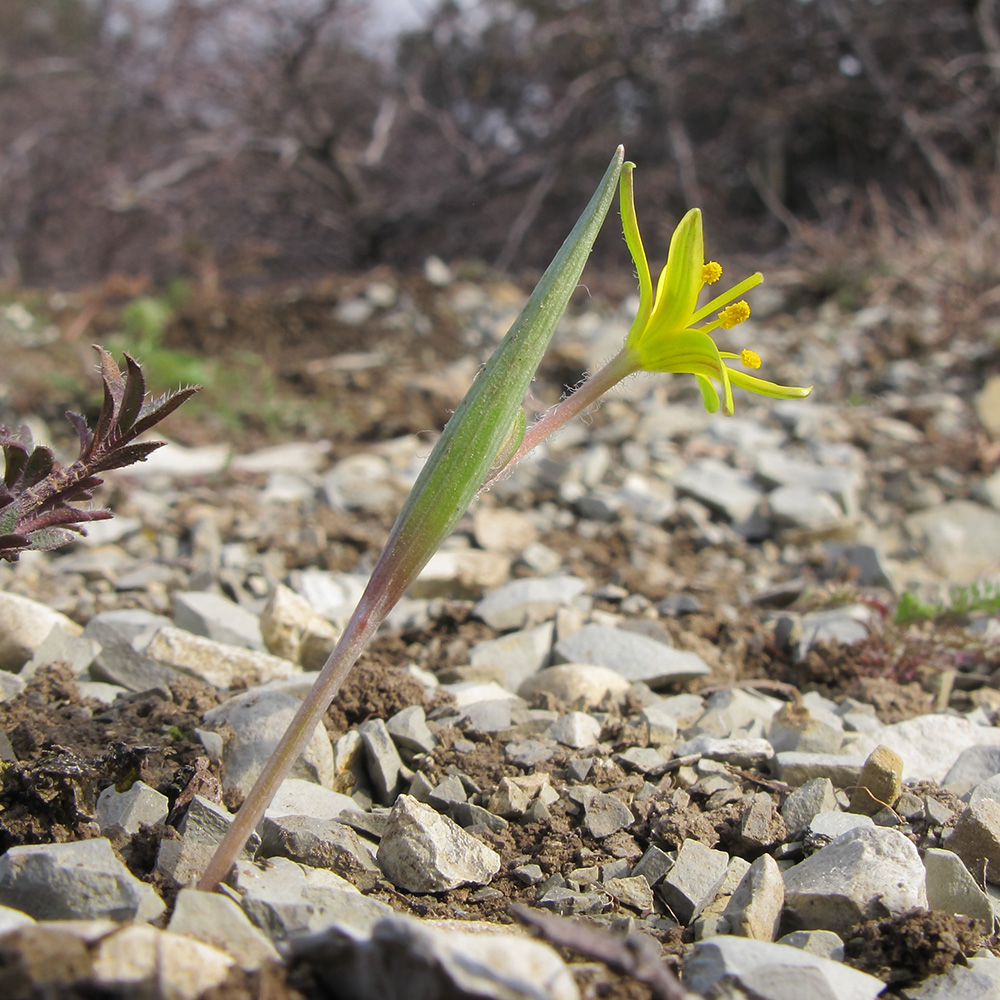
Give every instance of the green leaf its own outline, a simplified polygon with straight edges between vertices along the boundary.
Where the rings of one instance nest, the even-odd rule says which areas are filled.
[[[367,590],[382,608],[391,607],[447,536],[475,496],[501,450],[541,359],[575,288],[616,191],[624,157],[623,147],[619,147],[592,199],[535,288],[529,300],[447,424],[397,518]]]

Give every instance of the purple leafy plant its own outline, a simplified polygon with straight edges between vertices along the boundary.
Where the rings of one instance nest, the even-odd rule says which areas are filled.
[[[82,415],[71,411],[66,414],[80,437],[80,454],[70,466],[59,465],[50,448],[34,445],[27,426],[15,431],[0,424],[0,446],[3,450],[5,463],[0,489],[0,560],[17,561],[22,550],[51,550],[70,542],[85,522],[111,518],[112,512],[106,509],[82,508],[75,505],[92,500],[94,490],[104,482],[97,474],[141,462],[166,442],[156,441],[136,442],[137,438],[166,417],[201,388],[190,386],[147,400],[145,380],[139,363],[126,353],[124,374],[110,353],[95,344],[100,358],[100,370],[104,388],[104,401],[93,432]]]

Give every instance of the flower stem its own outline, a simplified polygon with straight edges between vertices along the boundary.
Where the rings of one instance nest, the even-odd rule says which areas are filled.
[[[493,474],[483,485],[484,490],[504,475],[525,456],[572,419],[596,404],[601,396],[629,375],[639,370],[632,354],[623,349],[605,365],[589,377],[578,387],[534,422],[526,431],[519,448],[505,466]]]
[[[317,677],[309,694],[303,701],[227,831],[198,883],[198,889],[210,892],[224,879],[259,822],[277,790],[306,746],[351,669],[392,606],[385,607],[385,602],[368,599],[370,587],[356,609],[335,647]]]

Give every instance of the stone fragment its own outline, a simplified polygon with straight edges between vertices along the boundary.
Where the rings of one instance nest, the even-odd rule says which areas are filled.
[[[198,891],[192,888],[184,888],[178,893],[167,929],[175,934],[184,935],[225,952],[242,968],[249,971],[257,970],[266,962],[280,962],[280,956],[268,938],[250,923],[245,914],[234,901],[219,893]]]
[[[31,916],[19,910],[5,906],[0,906],[0,936],[16,929],[27,926],[34,925],[36,922]]]
[[[388,824],[379,846],[376,859],[385,876],[396,886],[412,892],[439,892],[466,884],[487,885],[500,867],[499,855],[462,829],[458,824],[408,795],[399,795],[391,812]]]
[[[556,643],[555,657],[562,662],[588,663],[612,669],[631,682],[642,681],[654,690],[675,683],[703,676],[709,673],[709,666],[696,654],[679,650],[643,635],[597,624],[591,624]]]
[[[145,655],[145,650],[156,631],[162,627],[172,627],[172,623],[164,617],[141,609],[123,609],[99,613],[88,620],[83,636],[97,642],[100,648],[90,669],[92,679],[119,685],[130,691],[144,691],[167,687],[179,678],[178,671]]]
[[[684,964],[684,983],[688,990],[700,995],[716,997],[753,997],[757,1000],[805,1000],[873,1000],[882,993],[886,985],[877,978],[798,948],[733,936],[716,936],[697,943]]]
[[[18,672],[46,640],[53,628],[60,628],[66,635],[75,636],[82,634],[82,628],[66,616],[41,603],[5,590],[0,590],[0,670]]]
[[[375,843],[366,843],[350,826],[336,820],[320,819],[305,815],[293,815],[276,818],[267,818],[262,822],[260,857],[285,857],[304,865],[332,870],[362,889],[368,890],[372,888],[379,870],[374,861]]]
[[[540,579],[528,578],[515,580],[493,590],[475,605],[474,614],[492,627],[500,631],[522,628],[552,618],[560,607],[571,604],[585,590],[586,584],[582,579],[570,576],[553,576]]]
[[[209,591],[176,591],[174,595],[174,622],[178,628],[223,644],[263,651],[265,648],[258,619],[256,615],[220,594]]]
[[[423,706],[418,704],[405,707],[385,721],[386,729],[396,745],[403,754],[430,753],[437,744],[437,740],[427,725],[425,712]]]
[[[960,857],[970,871],[976,876],[996,884],[1000,883],[1000,800],[982,799],[968,806],[960,815],[951,834],[945,841],[943,846]]]
[[[225,745],[223,760],[225,764],[225,788],[237,788],[246,796],[300,705],[298,700],[284,693],[262,689],[251,690],[227,700],[205,714],[204,721],[214,729],[228,723],[231,734]],[[291,776],[313,780],[327,787],[333,784],[333,754],[330,740],[323,725],[318,725],[305,751],[292,767]]]
[[[723,912],[732,934],[762,941],[773,941],[777,932],[784,901],[784,884],[781,871],[772,857],[764,853],[753,862],[730,899]]]
[[[402,772],[403,764],[395,745],[383,719],[375,718],[360,724],[357,728],[363,742],[368,773],[379,802],[385,805],[392,805],[403,784]]]
[[[673,477],[672,484],[679,495],[692,496],[714,513],[720,514],[730,521],[739,522],[748,519],[755,511],[763,495],[762,491],[745,475],[713,458],[703,458],[685,465],[679,473]]]
[[[883,828],[858,828],[843,835],[785,872],[785,908],[792,926],[801,929],[827,929],[843,935],[862,920],[899,914],[915,907],[927,905],[924,870],[916,849],[910,840],[897,831]]]
[[[621,753],[614,756],[615,760],[627,769],[637,771],[651,778],[660,777],[668,768],[668,762],[662,754],[652,747],[629,747]]]
[[[488,807],[490,812],[507,819],[515,818],[523,815],[529,807],[530,803],[529,793],[506,776],[500,780],[489,800]]]
[[[932,976],[915,985],[901,988],[898,993],[902,1000],[980,1000],[1000,996],[1000,961],[992,957],[974,957],[968,960],[966,965],[952,964],[945,973]]]
[[[775,755],[770,743],[763,738],[743,738],[737,737],[721,738],[704,735],[699,735],[674,747],[674,755],[680,757],[697,754],[706,759],[724,763],[747,769],[765,766]]]
[[[678,921],[684,925],[690,924],[715,897],[727,873],[729,858],[726,853],[709,848],[697,841],[687,839],[683,841],[674,864],[657,888],[657,892]]]
[[[772,718],[768,734],[769,741],[777,752],[792,751],[819,753],[838,753],[843,741],[843,720],[832,712],[816,710],[802,699],[800,703],[787,703]]]
[[[852,796],[850,807],[851,812],[872,816],[882,809],[894,805],[902,790],[903,761],[899,754],[886,745],[879,745],[871,752],[862,769],[858,784]]]
[[[95,640],[76,633],[68,633],[60,627],[53,627],[42,643],[34,651],[31,657],[24,665],[17,676],[24,681],[30,680],[40,668],[56,663],[66,664],[75,677],[83,677],[100,651],[100,645]]]
[[[316,612],[306,599],[284,585],[278,584],[272,592],[261,614],[260,628],[265,647],[274,655],[297,664],[308,670],[319,670],[340,636],[338,630],[328,621]]]
[[[492,924],[446,921],[437,927],[397,913],[377,922],[367,934],[350,934],[336,928],[293,945],[299,960],[308,963],[329,993],[351,1000],[447,997],[451,1000],[579,1000],[579,992],[568,968],[550,946],[526,937],[508,933]]]
[[[237,681],[256,685],[296,676],[300,672],[295,664],[258,650],[223,643],[170,626],[165,626],[157,631],[145,650],[145,655],[157,663],[178,672],[199,678],[216,687],[225,690],[234,687]]]
[[[278,819],[285,816],[303,815],[322,820],[339,819],[345,812],[357,809],[357,803],[348,796],[321,786],[312,781],[296,778],[287,778],[279,787],[265,813],[265,819]]]
[[[646,913],[652,911],[654,903],[652,888],[642,875],[631,877],[621,877],[605,879],[602,884],[604,890],[621,904],[642,913]]]
[[[924,557],[933,570],[954,584],[969,584],[981,577],[995,571],[1000,558],[1000,512],[967,500],[952,500],[912,514],[905,521],[907,531],[924,552]]]
[[[994,911],[990,897],[980,888],[959,856],[948,850],[928,848],[925,852],[923,861],[926,872],[926,888],[929,909],[970,916],[992,927]]]
[[[99,942],[93,957],[94,985],[115,996],[140,997],[161,997],[167,1000],[196,1000],[213,987],[220,985],[227,977],[235,963],[228,955],[218,949],[190,938],[145,926],[124,927]]]
[[[821,536],[842,527],[848,520],[843,509],[828,493],[800,484],[778,487],[767,496],[768,509],[774,522],[778,525]]]
[[[978,744],[963,749],[940,783],[944,786],[959,787],[963,791],[984,781],[1000,775],[1000,745]]]
[[[584,805],[584,828],[596,839],[603,839],[618,831],[626,828],[634,822],[634,817],[631,811],[622,800],[611,794],[598,792],[586,798]]]
[[[96,819],[102,831],[116,825],[130,834],[138,833],[141,825],[154,825],[165,822],[169,811],[169,799],[142,781],[136,781],[125,792],[118,792],[114,785],[110,785],[102,791],[97,800]]]
[[[851,755],[802,753],[797,751],[785,751],[775,755],[775,765],[778,779],[793,787],[798,787],[815,778],[822,777],[828,778],[836,788],[852,787],[857,785],[864,762],[862,758]]]
[[[550,621],[533,627],[508,633],[498,638],[485,640],[474,645],[469,652],[469,663],[476,668],[493,668],[502,675],[504,686],[511,691],[518,691],[520,685],[547,665],[550,657],[555,625]]]
[[[782,805],[780,812],[790,831],[794,833],[804,830],[815,815],[821,812],[835,810],[837,806],[837,799],[833,784],[828,777],[816,777],[809,780],[792,792]]]
[[[489,507],[478,503],[473,510],[473,533],[478,546],[488,550],[495,550],[518,554],[537,539],[537,529],[526,514],[506,507]]]
[[[778,699],[753,691],[736,688],[729,688],[711,693],[707,701],[703,713],[696,723],[699,735],[729,737],[738,734],[745,735],[752,730],[760,734],[766,732],[774,716],[781,708],[783,703]]]
[[[570,712],[561,717],[549,727],[546,735],[565,746],[575,749],[582,749],[595,744],[599,739],[602,727],[600,722],[592,716],[581,712]]]
[[[156,919],[166,907],[151,886],[139,880],[115,857],[110,843],[105,837],[69,843],[10,847],[0,859],[0,904],[23,911],[37,920],[106,918],[125,921],[148,921]]]
[[[873,611],[868,605],[856,604],[836,607],[831,609],[812,612],[803,616],[800,621],[801,634],[795,650],[796,659],[800,660],[804,659],[809,650],[818,643],[833,643],[849,645],[865,640],[870,634]]]
[[[502,553],[468,549],[440,549],[432,556],[410,588],[411,597],[418,598],[476,599],[506,582],[510,572],[510,558]]]
[[[838,962],[842,962],[844,958],[844,945],[842,939],[833,932],[824,930],[794,931],[781,937],[777,943],[798,948],[811,954]]]
[[[599,706],[607,699],[616,702],[624,698],[630,687],[630,682],[619,673],[606,667],[584,664],[561,664],[543,669],[528,677],[518,688],[518,694],[529,701],[535,695],[542,692],[550,694],[569,705],[585,711]]]
[[[651,845],[642,856],[632,869],[630,874],[634,877],[640,876],[644,877],[650,886],[655,888],[673,864],[672,858],[655,845]]]
[[[871,829],[875,827],[875,823],[870,817],[853,813],[842,812],[837,809],[822,811],[811,818],[805,830],[806,835],[812,843],[825,841],[829,842],[846,833],[856,829]]]
[[[753,796],[740,818],[740,840],[749,850],[755,853],[781,842],[787,837],[788,829],[783,819],[775,810],[773,800],[769,794],[761,792]]]

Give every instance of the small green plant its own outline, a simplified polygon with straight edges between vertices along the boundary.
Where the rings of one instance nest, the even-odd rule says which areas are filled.
[[[131,356],[125,354],[126,370],[124,375],[111,355],[102,348],[94,347],[100,355],[104,402],[93,432],[79,413],[66,414],[80,438],[80,455],[69,467],[58,464],[50,448],[35,445],[27,426],[15,431],[0,424],[0,443],[4,456],[4,472],[0,487],[0,559],[14,562],[24,550],[51,550],[70,542],[86,522],[111,518],[110,510],[76,506],[92,499],[94,490],[104,481],[97,474],[141,462],[165,442],[139,442],[135,440],[196,393],[201,386],[191,386],[148,400],[142,368]]]
[[[950,589],[946,599],[932,602],[923,601],[915,594],[908,591],[902,594],[897,604],[894,619],[897,625],[903,625],[946,618],[960,618],[976,612],[983,612],[993,614],[1000,612],[1000,583],[985,581],[986,582],[955,586]]]
[[[759,369],[762,361],[756,351],[720,351],[710,333],[735,327],[750,315],[749,305],[737,297],[763,280],[755,273],[699,308],[697,301],[704,285],[716,282],[723,272],[720,264],[705,261],[701,211],[692,208],[677,225],[655,289],[640,235],[633,202],[632,169],[619,146],[597,190],[507,335],[478,375],[429,456],[392,529],[363,594],[340,639],[240,809],[198,884],[202,890],[212,890],[225,876],[369,640],[477,495],[566,422],[593,406],[607,390],[637,371],[684,373],[696,376],[707,410],[733,413],[733,386],[777,398],[803,398],[811,388],[783,386],[757,378],[726,363],[737,359],[744,368]],[[613,200],[618,187],[624,235],[638,273],[640,298],[638,313],[620,352],[527,429],[522,403],[547,346],[577,284],[594,241]]]

